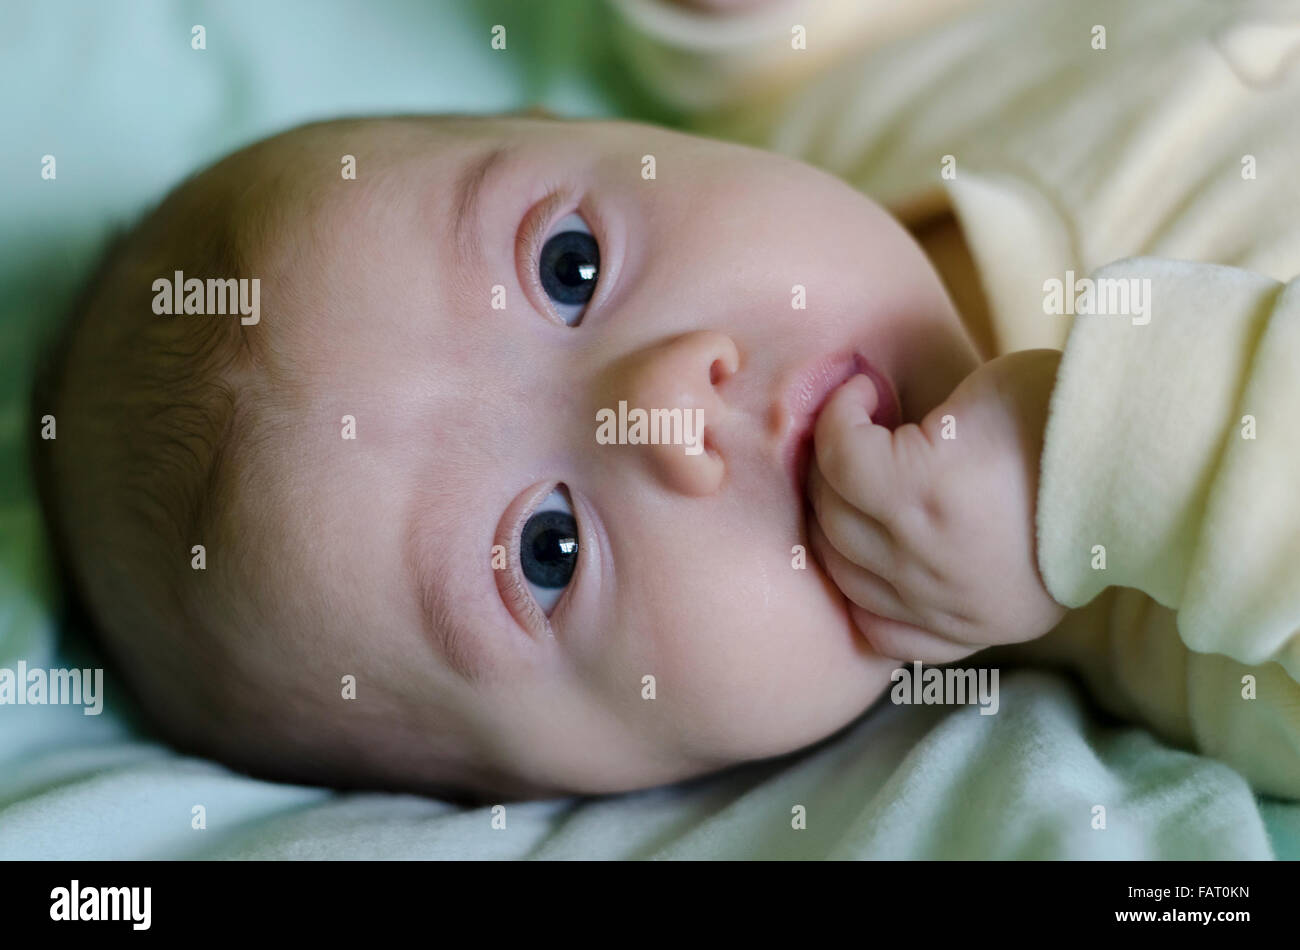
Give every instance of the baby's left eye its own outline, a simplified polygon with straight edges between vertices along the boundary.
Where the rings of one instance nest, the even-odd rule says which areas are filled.
[[[539,279],[545,292],[566,324],[573,326],[580,322],[587,303],[594,293],[599,273],[600,257],[597,242],[581,216],[572,212],[556,224],[553,235],[545,241],[541,251],[538,266]]]
[[[567,496],[560,488],[551,492],[524,524],[521,534],[519,556],[522,571],[537,604],[548,617],[558,602],[574,574],[579,553],[577,527]]]

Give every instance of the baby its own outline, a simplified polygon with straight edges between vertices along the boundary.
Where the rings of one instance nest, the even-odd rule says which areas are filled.
[[[460,117],[405,117],[318,122],[250,146],[183,184],[114,250],[77,310],[39,408],[56,415],[59,436],[46,444],[46,498],[73,581],[126,679],[173,743],[261,776],[346,787],[406,789],[466,800],[612,792],[665,783],[805,747],[851,722],[885,690],[900,660],[952,662],[988,645],[1025,642],[1071,627],[1041,578],[1035,531],[1039,473],[1066,467],[1043,447],[1050,403],[1066,419],[1082,399],[1057,387],[1058,350],[1022,350],[983,363],[932,262],[894,218],[840,180],[791,159],[632,123]],[[597,439],[597,419],[622,406],[701,417],[702,452],[668,438]],[[210,310],[211,280],[257,281],[256,308]]]
[[[1297,85],[1277,36],[1221,5],[1056,4],[935,0],[881,22],[892,6],[733,0],[614,0],[629,24],[628,62],[685,110],[722,109],[693,127],[764,146],[757,150],[630,123],[455,117],[346,120],[304,126],[241,151],[185,183],[107,256],[59,347],[36,411],[56,415],[58,439],[39,443],[46,506],[71,580],[126,680],[173,743],[262,776],[345,787],[404,788],[468,801],[609,792],[661,784],[805,747],[847,725],[885,691],[901,661],[1028,660],[1073,667],[1103,705],[1183,745],[1226,759],[1263,791],[1300,797],[1300,506],[1294,505],[1297,296],[1293,166]],[[1075,275],[1144,288],[1142,321],[1090,314],[1075,294]],[[1135,252],[1236,263],[1236,270],[1145,259],[1101,266]],[[940,23],[869,58],[847,57],[856,42],[880,43]],[[624,425],[652,412],[700,427]],[[806,90],[799,84],[838,57],[842,63]],[[1050,308],[1044,280],[1066,281]],[[1183,146],[1171,167],[1164,140]]]
[[[49,389],[59,437],[48,443],[47,497],[72,577],[126,678],[175,744],[260,774],[307,782],[512,796],[615,791],[662,783],[806,746],[853,720],[886,686],[896,664],[862,636],[840,591],[812,557],[803,486],[815,409],[860,360],[889,391],[891,424],[922,420],[980,361],[932,265],[902,227],[851,187],[791,159],[630,123],[583,123],[514,118],[409,117],[312,124],[249,147],[185,183],[117,247],[78,310]],[[679,444],[601,444],[595,436],[598,411],[629,407],[702,410],[704,451],[691,455]],[[1031,562],[1032,469],[1011,458],[1002,469],[1020,479],[995,490],[1017,509],[1017,571],[1001,583],[1003,599],[1029,588],[1037,607],[1017,607],[1044,630],[1056,616]],[[170,313],[177,280],[258,279],[259,314]],[[1050,359],[1015,359],[1002,374],[1050,386]],[[976,400],[992,392],[984,383],[961,391]]]

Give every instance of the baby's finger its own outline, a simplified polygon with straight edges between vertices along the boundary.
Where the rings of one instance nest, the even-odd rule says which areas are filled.
[[[886,617],[916,624],[920,624],[920,618],[905,605],[895,589],[886,581],[849,561],[832,546],[815,518],[809,522],[809,538],[814,554],[842,594],[853,603]]]
[[[871,379],[864,375],[856,375],[839,387],[828,399],[820,413],[814,429],[815,463],[831,487],[850,504],[863,512],[885,520],[883,516],[897,497],[898,477],[892,434],[889,429],[874,424],[869,416],[878,403],[878,395]]]
[[[888,581],[893,581],[897,555],[894,542],[885,526],[877,520],[850,505],[831,488],[814,461],[809,467],[808,492],[820,527],[831,545],[849,560]]]
[[[850,613],[855,625],[877,652],[886,657],[902,661],[919,661],[923,663],[936,664],[946,663],[961,659],[976,651],[978,647],[953,643],[924,629],[875,614],[855,604],[850,606]]]

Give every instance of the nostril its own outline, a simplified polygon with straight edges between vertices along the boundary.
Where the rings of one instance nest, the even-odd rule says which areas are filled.
[[[710,380],[712,385],[716,385],[727,378],[728,372],[723,360],[717,359],[711,364],[710,371]]]

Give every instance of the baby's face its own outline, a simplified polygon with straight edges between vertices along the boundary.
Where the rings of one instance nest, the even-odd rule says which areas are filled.
[[[916,421],[978,363],[936,274],[912,239],[879,207],[830,176],[784,158],[629,123],[414,119],[319,129],[305,136],[289,173],[315,183],[299,218],[278,223],[264,260],[261,335],[273,355],[275,391],[290,422],[259,455],[235,516],[264,615],[258,662],[298,664],[312,689],[338,693],[341,676],[357,676],[357,703],[383,702],[391,725],[372,740],[418,779],[427,749],[460,743],[531,789],[600,792],[647,786],[807,745],[852,720],[880,693],[896,663],[876,655],[850,624],[845,600],[806,550],[805,502],[791,456],[812,427],[811,407],[860,354],[897,392],[903,421]],[[620,403],[632,410],[675,409],[705,425],[699,452],[680,441],[623,445],[598,438],[598,412],[610,409],[616,439]],[[342,155],[356,155],[356,181],[340,176]]]

